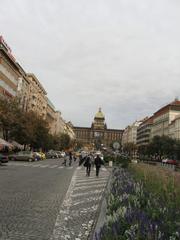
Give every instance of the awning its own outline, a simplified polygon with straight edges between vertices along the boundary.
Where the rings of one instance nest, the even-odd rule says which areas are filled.
[[[24,150],[24,146],[15,141],[11,141],[10,144],[11,144],[15,147],[22,150],[23,148]]]
[[[1,138],[0,139],[0,150],[4,148],[5,147],[9,147],[7,148],[13,149],[14,146],[10,143]]]

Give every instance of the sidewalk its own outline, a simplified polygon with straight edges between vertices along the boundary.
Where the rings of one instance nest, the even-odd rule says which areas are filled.
[[[51,240],[87,240],[92,233],[94,225],[95,225],[97,220],[100,208],[101,201],[110,175],[110,171],[103,167],[101,168],[99,177],[95,177],[95,169],[92,169],[90,177],[85,176],[85,167],[78,167],[75,172],[72,178],[71,183],[59,212]]]

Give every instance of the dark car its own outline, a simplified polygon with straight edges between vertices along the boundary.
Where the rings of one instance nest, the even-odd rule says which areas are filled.
[[[0,164],[5,163],[9,162],[8,161],[8,156],[1,154],[0,155]]]

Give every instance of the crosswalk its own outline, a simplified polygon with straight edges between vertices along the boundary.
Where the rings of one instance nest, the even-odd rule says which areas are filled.
[[[61,164],[52,164],[36,163],[38,162],[32,163],[16,162],[10,162],[6,165],[11,166],[20,167],[24,167],[36,168],[45,169],[59,169],[57,170],[65,169],[70,170],[74,168],[75,167],[80,170],[80,169],[84,169],[84,173],[85,171],[84,167],[80,166],[80,167],[75,165],[71,166],[65,166],[60,163]],[[106,171],[108,170],[104,167],[102,167],[101,169],[102,171]],[[95,170],[94,168],[91,170]]]
[[[94,168],[92,169],[91,174],[88,178],[85,174],[84,167],[78,167],[74,173],[72,178],[71,183],[65,197],[64,201],[60,207],[58,216],[57,217],[53,233],[50,240],[66,240],[71,239],[84,240],[90,239],[89,237],[92,232],[93,227],[96,222],[98,214],[100,210],[101,203],[108,181],[110,175],[110,171],[100,171],[99,177],[96,177]],[[101,170],[106,168],[103,167]]]

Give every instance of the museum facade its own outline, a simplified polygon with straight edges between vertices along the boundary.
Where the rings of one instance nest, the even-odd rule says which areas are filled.
[[[93,145],[97,147],[99,145],[107,147],[111,145],[114,142],[119,142],[121,145],[123,130],[117,129],[108,129],[106,124],[105,121],[105,116],[101,110],[101,108],[99,108],[99,110],[95,115],[94,120],[92,123],[90,128],[86,127],[74,127],[74,130],[77,141],[81,142],[84,145],[89,145],[93,146]]]

